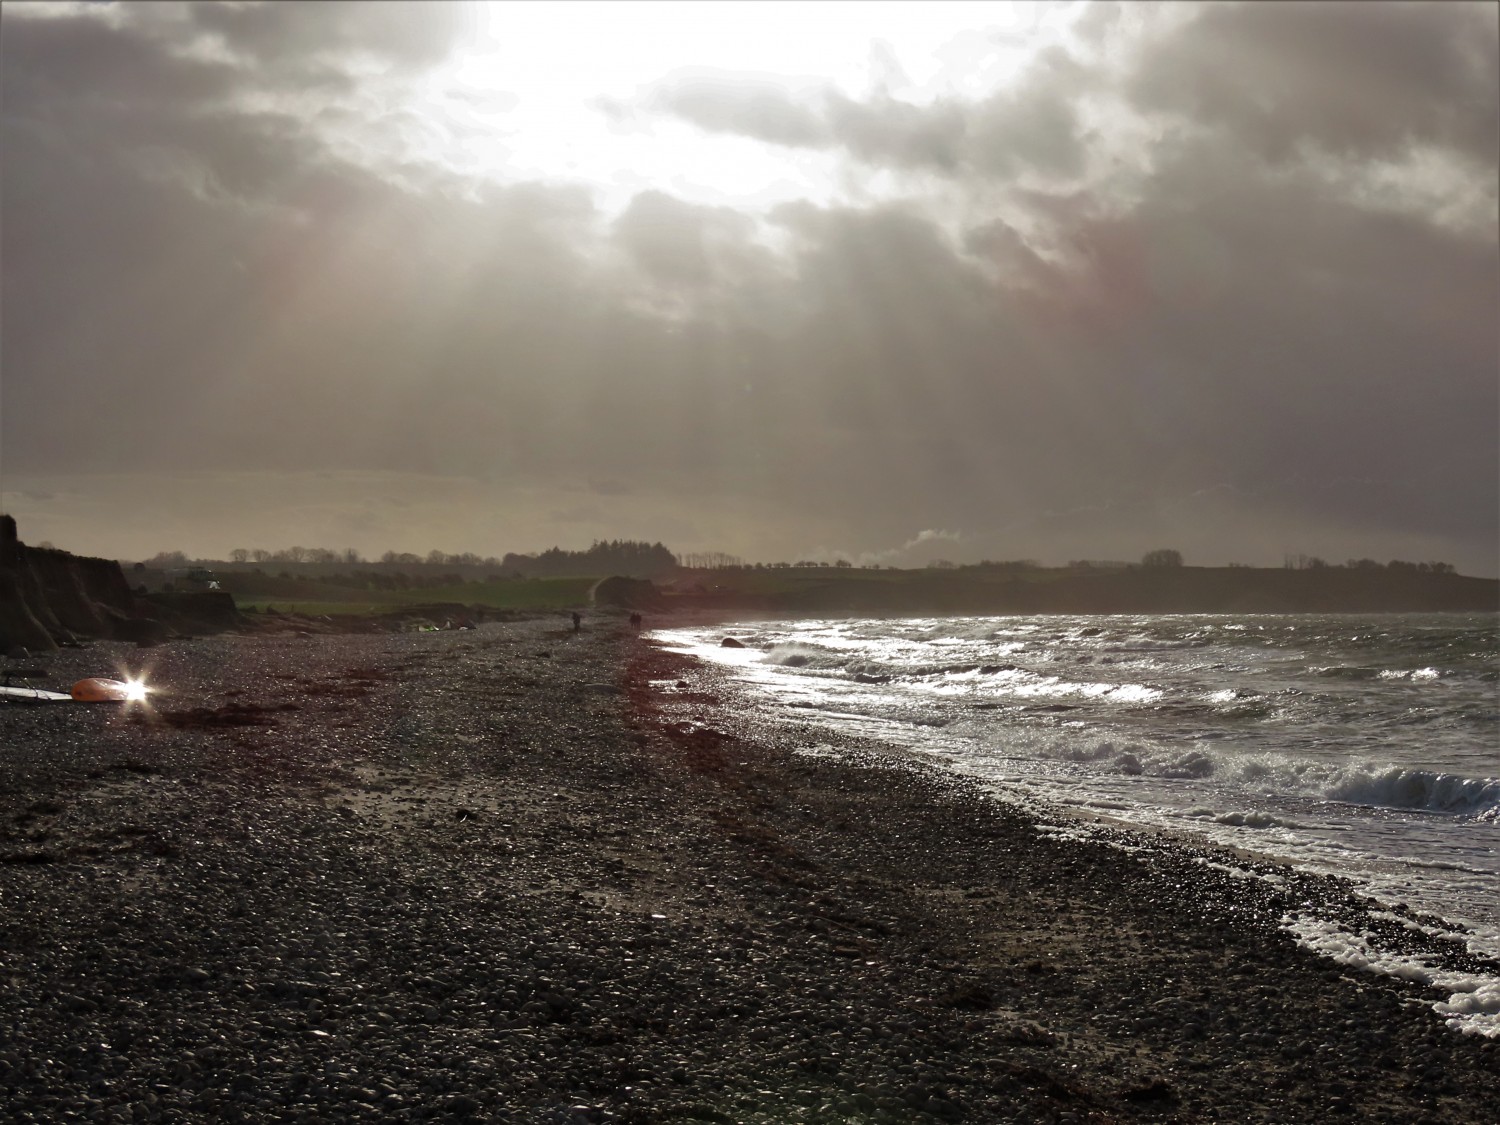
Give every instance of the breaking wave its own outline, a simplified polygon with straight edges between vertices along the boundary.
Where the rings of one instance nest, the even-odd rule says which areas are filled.
[[[1473,816],[1485,820],[1495,820],[1500,806],[1500,779],[1482,779],[1418,769],[1407,769],[1393,766],[1382,769],[1352,768],[1344,771],[1324,792],[1328,799],[1355,804]]]
[[[1211,779],[1257,791],[1365,806],[1438,813],[1500,823],[1500,779],[1472,777],[1426,769],[1356,764],[1334,767],[1280,754],[1243,754],[1216,751],[1206,746],[1178,747],[1138,743],[1077,740],[1060,742],[1040,751],[1049,758],[1088,767],[1091,772],[1122,776],[1183,780]]]
[[[762,663],[790,668],[843,669],[849,662],[851,654],[802,641],[788,641],[775,644],[763,655]]]

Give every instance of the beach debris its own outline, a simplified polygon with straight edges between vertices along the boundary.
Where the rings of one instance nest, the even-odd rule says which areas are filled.
[[[144,700],[148,690],[141,680],[123,680],[99,677],[92,677],[78,680],[69,691],[73,700],[79,702],[136,702]]]
[[[18,703],[22,704],[67,702],[71,700],[70,695],[26,686],[14,686],[6,684],[0,686],[0,703]]]
[[[728,648],[742,649],[746,647],[743,642],[733,637],[725,637],[721,643],[721,647]]]

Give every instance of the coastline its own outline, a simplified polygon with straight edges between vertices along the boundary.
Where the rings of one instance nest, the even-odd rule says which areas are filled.
[[[595,617],[576,636],[555,619],[488,624],[476,632],[345,637],[209,638],[159,649],[155,719],[90,708],[0,711],[0,1021],[18,1031],[0,1050],[0,1090],[23,1121],[122,1111],[146,1120],[438,1119],[661,1122],[1194,1121],[1484,1121],[1500,1099],[1500,1043],[1446,1031],[1411,984],[1344,969],[1295,946],[1269,890],[1209,867],[1185,844],[1140,861],[1125,850],[1043,834],[1032,819],[895,752],[759,724],[722,673],[651,645],[613,619]],[[1287,883],[1300,895],[1336,899],[1337,885],[1311,877]],[[60,664],[134,654],[99,646],[61,655]]]

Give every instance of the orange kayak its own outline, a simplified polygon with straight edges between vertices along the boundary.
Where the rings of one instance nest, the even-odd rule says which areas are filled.
[[[86,678],[75,683],[72,687],[70,693],[73,700],[81,702],[119,702],[144,699],[145,689],[138,683],[105,678]]]

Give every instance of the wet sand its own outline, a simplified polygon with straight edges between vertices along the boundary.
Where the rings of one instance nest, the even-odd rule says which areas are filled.
[[[1143,860],[1128,851],[1047,836],[1025,815],[883,748],[755,721],[731,683],[600,618],[574,635],[563,618],[416,635],[207,638],[145,651],[107,644],[61,654],[52,664],[57,683],[146,657],[161,688],[149,710],[69,706],[0,708],[0,1059],[0,1098],[13,1120],[192,1121],[466,1120],[536,1122],[1324,1121],[1489,1122],[1500,1099],[1500,1044],[1446,1030],[1417,986],[1344,969],[1300,951],[1276,926],[1285,911],[1310,900],[1358,914],[1336,884],[1292,875],[1281,888],[1208,868],[1190,845]]]

